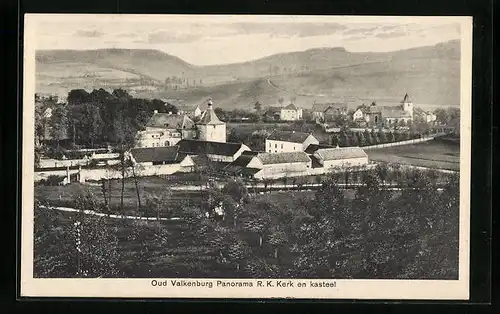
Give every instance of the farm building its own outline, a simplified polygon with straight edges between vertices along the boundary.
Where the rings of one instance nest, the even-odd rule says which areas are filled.
[[[318,161],[325,169],[326,172],[328,168],[342,167],[363,166],[368,164],[368,155],[359,147],[346,147],[342,148],[328,148],[320,149],[316,150],[313,155]]]
[[[137,133],[137,147],[166,147],[175,145],[182,139],[192,139],[196,137],[196,128],[194,122],[187,116],[168,113],[158,113],[156,110],[155,112],[146,125],[146,129]]]
[[[213,161],[230,163],[237,159],[244,151],[250,151],[249,147],[241,143],[228,143],[207,141],[195,140],[181,140],[178,144],[180,153],[185,154],[191,156],[195,156],[202,155],[206,156]]]
[[[193,166],[194,164],[191,158],[184,154],[179,154],[179,146],[169,146],[171,147],[166,147],[134,148],[130,150],[129,155],[130,160],[135,164],[139,164],[144,166],[155,165],[177,164],[188,167]]]
[[[280,120],[287,121],[294,121],[301,120],[302,118],[302,109],[297,107],[295,104],[291,103],[288,106],[281,108],[280,113]]]
[[[339,116],[346,116],[348,111],[346,103],[314,103],[312,110],[312,116],[314,120],[330,121],[334,119]]]
[[[311,134],[302,132],[288,131],[275,131],[270,134],[266,140],[265,147],[266,152],[270,153],[293,152],[304,152],[307,147],[311,144],[319,144],[319,141]]]
[[[262,178],[270,176],[276,176],[283,177],[297,173],[303,173],[312,167],[312,162],[310,157],[304,152],[285,152],[281,153],[259,153],[255,155],[250,154],[242,156],[229,166],[238,169],[239,167],[241,173],[247,172],[252,174],[256,178]]]

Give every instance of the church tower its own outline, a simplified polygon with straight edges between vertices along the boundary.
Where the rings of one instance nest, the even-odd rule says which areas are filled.
[[[220,121],[214,111],[211,99],[208,104],[208,108],[202,115],[200,121],[196,124],[198,129],[199,135],[199,140],[205,141],[222,142],[226,142],[226,125],[224,122]]]
[[[408,94],[406,93],[402,102],[403,110],[409,113],[411,113],[410,114],[413,120],[413,104]]]

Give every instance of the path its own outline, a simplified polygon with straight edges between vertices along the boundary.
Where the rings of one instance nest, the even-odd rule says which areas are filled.
[[[135,216],[123,215],[109,214],[88,210],[84,210],[83,213],[88,215],[92,215],[117,219],[130,220],[139,220],[156,221],[160,220],[161,221],[181,221],[183,218],[175,217],[170,218],[162,217],[159,218],[155,217],[149,217]],[[56,210],[67,212],[82,212],[79,210],[74,208],[64,207],[51,206],[39,205],[40,208]]]

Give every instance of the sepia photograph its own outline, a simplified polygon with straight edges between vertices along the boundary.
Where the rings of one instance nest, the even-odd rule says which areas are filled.
[[[21,295],[29,296],[197,298],[434,299],[469,299],[469,211],[471,123],[472,23],[471,17],[229,15],[28,14],[24,17],[23,157]]]

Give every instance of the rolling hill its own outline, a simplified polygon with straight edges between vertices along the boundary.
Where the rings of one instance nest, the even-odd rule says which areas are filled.
[[[150,50],[107,49],[83,51],[63,50],[37,51],[36,60],[37,91],[43,93],[64,93],[73,88],[117,88],[136,89],[139,95],[146,97],[159,97],[180,98],[190,103],[210,96],[223,107],[245,107],[257,101],[267,104],[274,104],[280,96],[287,98],[294,97],[306,107],[314,101],[334,101],[345,99],[360,101],[377,100],[396,101],[407,91],[420,103],[442,105],[457,105],[459,101],[460,41],[450,41],[438,45],[384,53],[353,53],[341,48],[325,48],[279,54],[243,63],[212,66],[196,66],[160,51]],[[163,84],[166,76],[179,76],[199,83],[187,89],[165,89]]]

